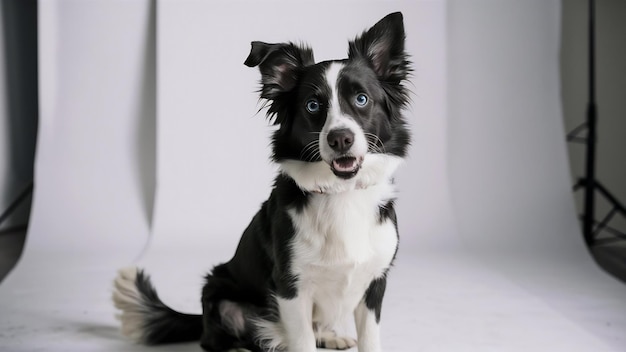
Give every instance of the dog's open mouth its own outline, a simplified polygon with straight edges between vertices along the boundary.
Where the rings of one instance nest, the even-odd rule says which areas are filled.
[[[331,169],[336,176],[342,178],[347,179],[351,178],[357,174],[361,166],[363,158],[359,158],[352,156],[341,156],[341,157],[334,159],[331,164]]]

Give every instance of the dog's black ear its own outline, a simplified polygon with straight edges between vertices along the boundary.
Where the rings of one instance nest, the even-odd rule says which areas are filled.
[[[244,63],[246,66],[253,67],[258,66],[262,75],[262,80],[261,97],[267,99],[272,99],[281,93],[289,91],[295,87],[301,68],[310,65],[314,63],[313,53],[310,48],[289,43],[270,44],[257,41],[251,42],[251,51]]]
[[[405,79],[409,71],[408,66],[407,55],[404,50],[405,36],[403,21],[403,17],[401,12],[395,12],[386,16],[364,33],[353,41],[349,43],[349,58],[363,58],[367,60],[380,79],[384,80],[391,83],[397,83]]]

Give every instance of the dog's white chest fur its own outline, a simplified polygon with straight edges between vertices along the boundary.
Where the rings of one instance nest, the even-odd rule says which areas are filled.
[[[382,183],[363,189],[357,189],[335,194],[315,194],[302,211],[289,211],[296,231],[292,244],[293,254],[291,271],[298,277],[298,291],[311,296],[314,306],[313,321],[326,325],[331,325],[352,313],[363,296],[372,280],[382,275],[389,266],[395,253],[398,239],[395,226],[390,219],[379,220],[379,206],[384,206],[393,196],[393,185],[389,183]]]

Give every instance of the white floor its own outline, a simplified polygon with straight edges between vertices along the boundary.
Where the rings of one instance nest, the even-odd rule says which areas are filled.
[[[626,287],[620,296],[608,296],[605,292],[617,292],[611,280],[598,270],[578,266],[554,268],[554,263],[533,263],[532,269],[516,270],[516,263],[510,263],[509,268],[495,267],[488,260],[478,259],[462,250],[448,249],[422,251],[408,248],[400,251],[399,260],[390,275],[382,316],[383,344],[387,352],[431,351],[624,351],[626,344]],[[111,282],[117,267],[127,264],[126,259],[114,253],[31,253],[26,254],[19,266],[0,287],[0,351],[200,351],[198,344],[149,347],[135,345],[121,337],[110,298]],[[185,275],[185,271],[196,272],[201,260],[186,260],[197,256],[173,251],[158,264],[146,263],[164,300],[176,308],[190,312],[199,311],[199,293],[202,282],[200,275]],[[223,257],[224,249],[202,252],[207,263],[214,257]]]

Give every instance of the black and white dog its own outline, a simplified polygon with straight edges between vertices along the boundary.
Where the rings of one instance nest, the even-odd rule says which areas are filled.
[[[161,302],[146,275],[137,268],[122,269],[115,282],[114,303],[121,309],[122,332],[142,343],[156,344],[200,339],[202,347],[208,351],[227,351],[232,350],[311,352],[317,348],[347,349],[357,345],[360,352],[381,352],[379,324],[387,273],[396,255],[398,238],[394,201],[396,197],[393,175],[406,154],[411,137],[401,112],[409,100],[405,84],[410,71],[408,58],[404,48],[405,37],[402,13],[389,14],[349,44],[348,59],[314,63],[312,49],[290,43],[270,44],[254,41],[245,65],[259,68],[261,73],[260,97],[267,101],[268,115],[278,126],[272,137],[273,159],[280,167],[272,192],[244,232],[234,256],[229,262],[216,266],[207,277],[202,293],[203,315],[190,315],[176,312]],[[353,313],[359,340],[337,336],[332,326]]]

